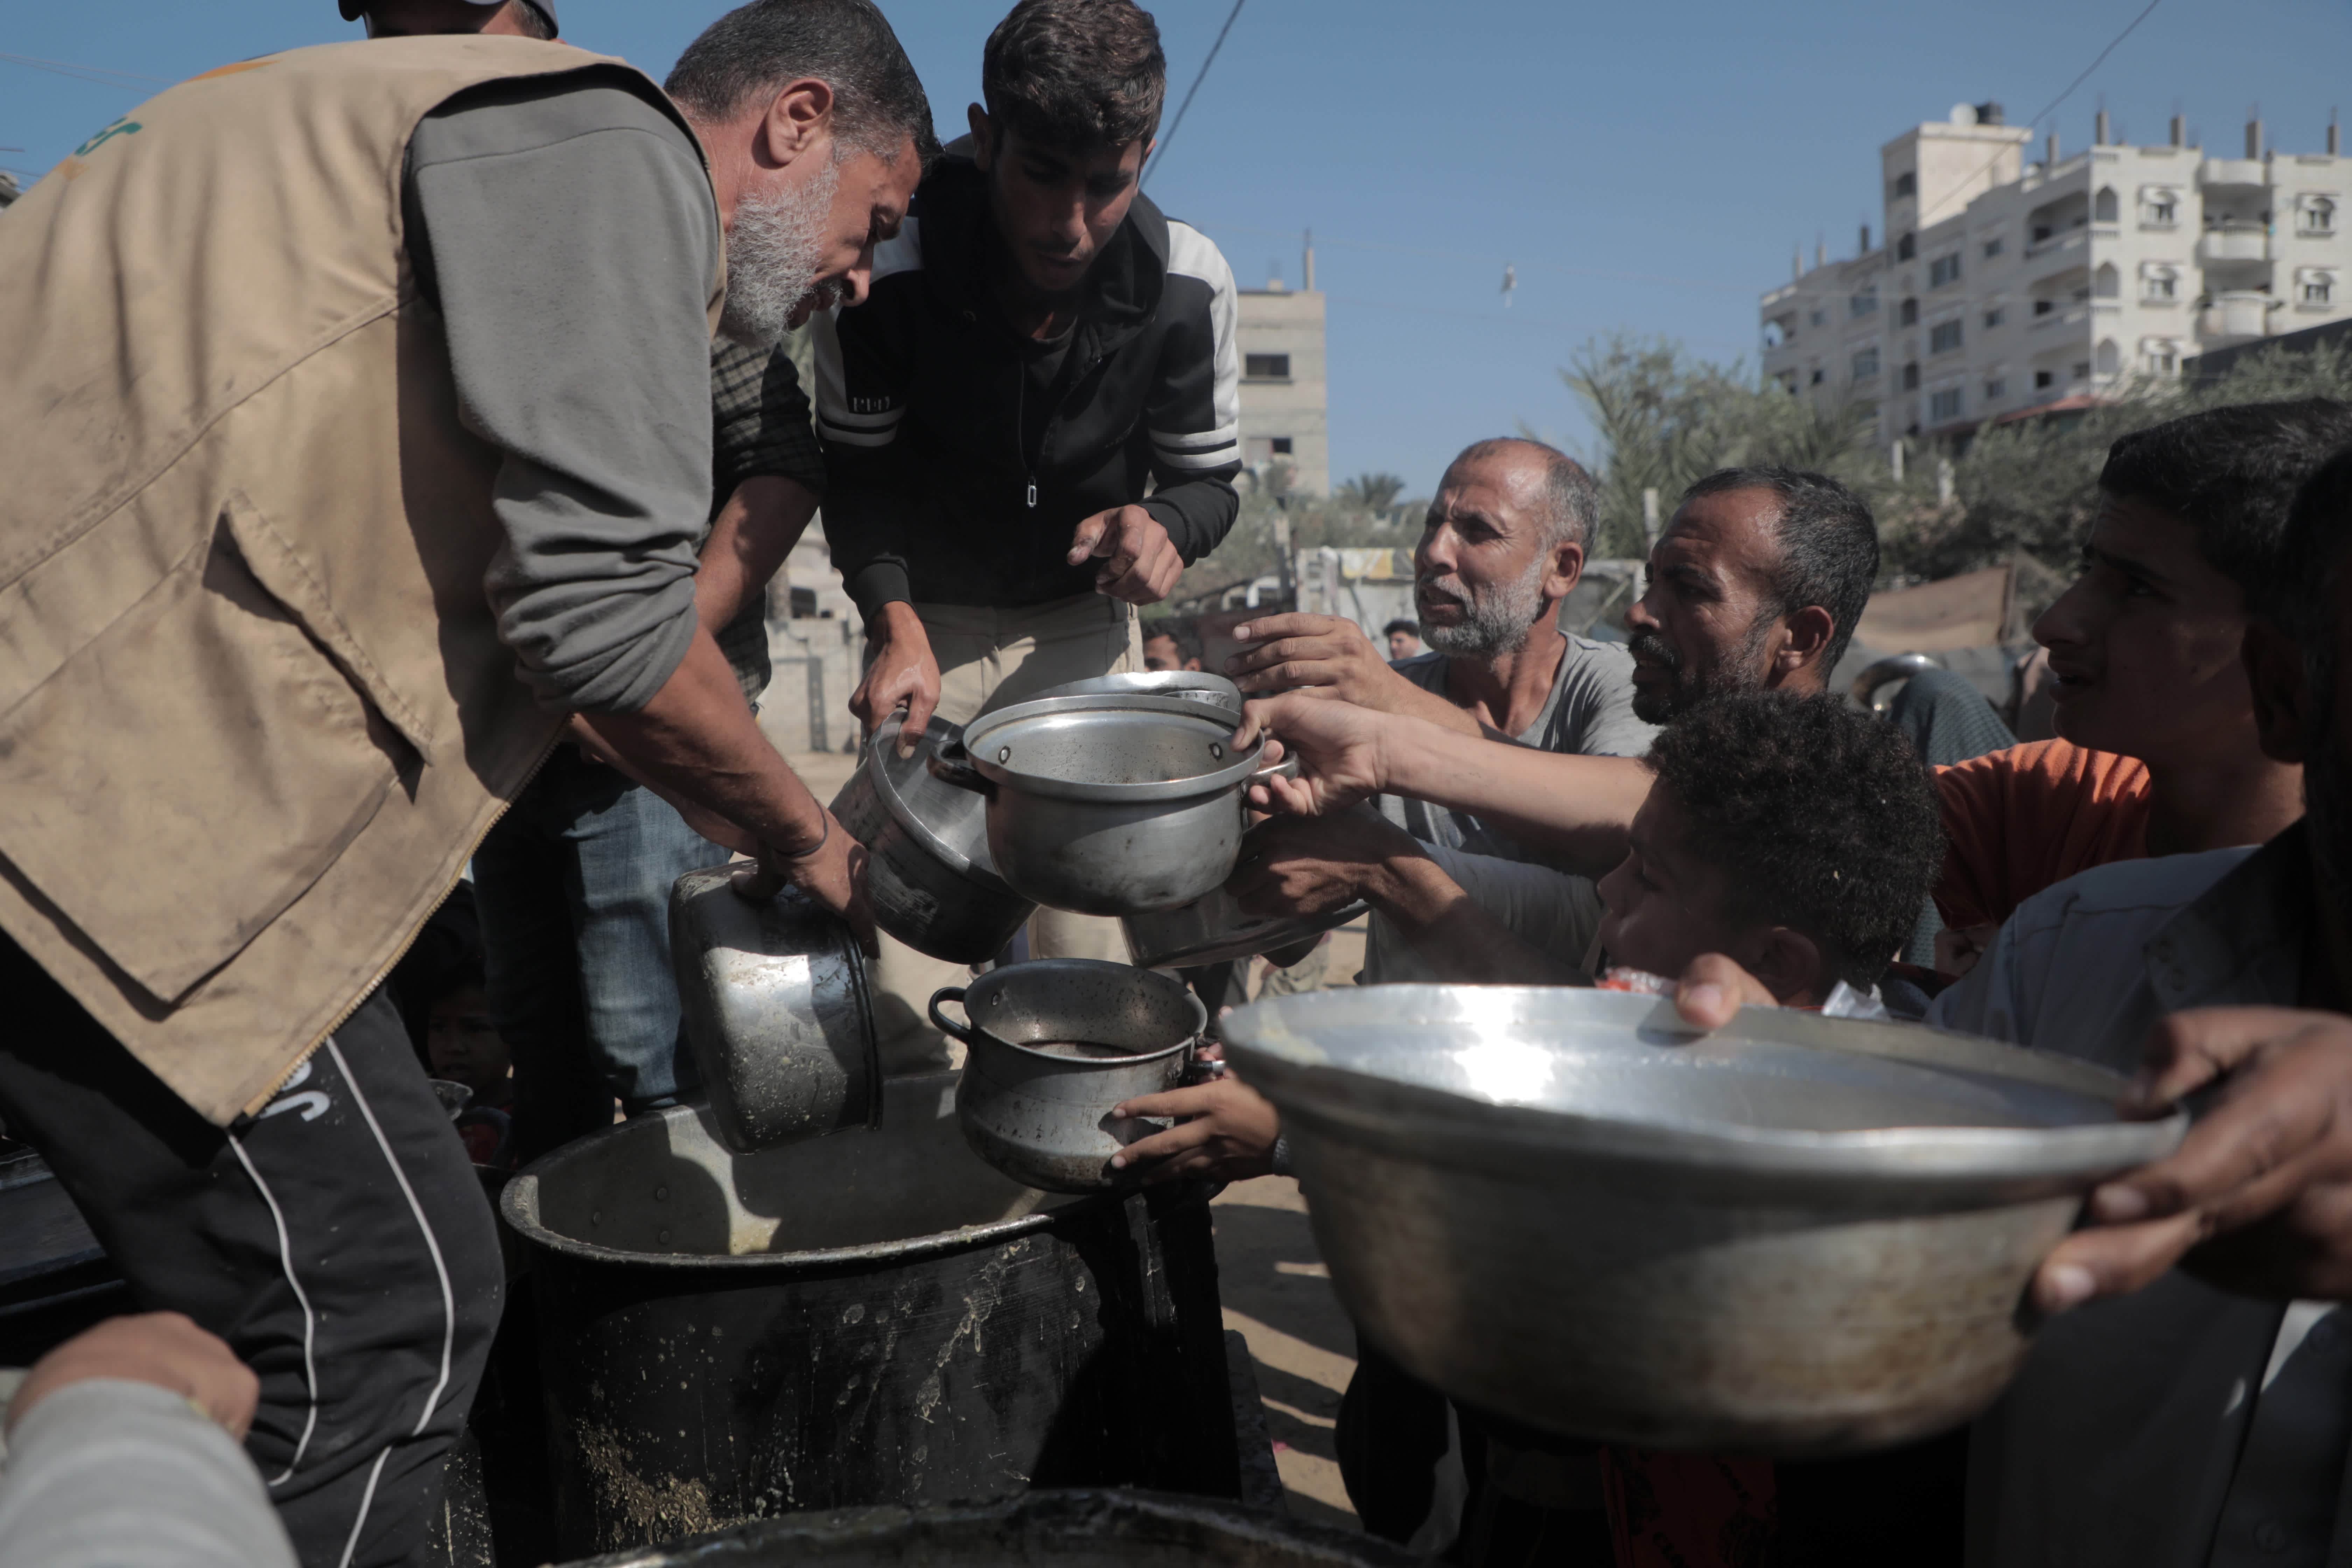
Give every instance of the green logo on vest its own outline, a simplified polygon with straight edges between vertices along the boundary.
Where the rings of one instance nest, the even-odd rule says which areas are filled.
[[[86,156],[105,142],[116,137],[135,133],[142,129],[142,123],[131,121],[127,116],[116,120],[74,150],[74,156]]]

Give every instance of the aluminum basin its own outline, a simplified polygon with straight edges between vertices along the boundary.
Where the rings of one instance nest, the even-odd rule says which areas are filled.
[[[1281,998],[1238,1010],[1223,1021],[1228,1059],[1280,1109],[1334,1288],[1360,1327],[1411,1371],[1465,1402],[1559,1432],[1654,1446],[1820,1455],[1890,1445],[1958,1424],[1988,1404],[2012,1375],[2029,1343],[2023,1287],[2097,1180],[2170,1152],[2187,1121],[2121,1122],[2111,1110],[2124,1080],[2084,1063],[1927,1028],[1749,1007],[1721,1033],[1697,1037],[1659,999],[1583,989],[1394,985]]]

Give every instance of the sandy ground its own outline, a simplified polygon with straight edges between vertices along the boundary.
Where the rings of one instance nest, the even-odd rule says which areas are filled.
[[[1232,1185],[1214,1203],[1214,1221],[1225,1327],[1241,1331],[1249,1345],[1289,1509],[1297,1517],[1346,1525],[1357,1522],[1339,1479],[1333,1436],[1340,1398],[1354,1368],[1355,1333],[1331,1289],[1296,1181],[1269,1177]],[[852,774],[856,758],[845,752],[794,752],[788,758],[819,799],[829,801]],[[1363,961],[1364,932],[1361,921],[1333,934],[1327,984],[1349,984]]]

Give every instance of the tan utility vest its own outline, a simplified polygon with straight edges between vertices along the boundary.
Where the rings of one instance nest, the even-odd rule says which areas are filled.
[[[625,85],[677,117],[655,84],[626,66],[563,45],[499,36],[378,40],[300,49],[222,68],[169,89],[90,139],[0,218],[0,426],[10,449],[0,496],[0,926],[189,1105],[223,1126],[258,1105],[388,971],[556,738],[560,717],[539,710],[499,638],[482,584],[501,536],[489,503],[501,454],[461,426],[440,317],[418,297],[402,240],[404,152],[420,119],[459,90],[493,79],[561,74]],[[714,323],[724,277],[709,280]]]

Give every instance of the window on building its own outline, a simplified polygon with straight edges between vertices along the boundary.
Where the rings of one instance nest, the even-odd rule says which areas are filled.
[[[1896,246],[1896,260],[1906,261],[1914,258],[1916,255],[1916,234],[1906,233],[1897,239]]]
[[[2158,227],[2169,227],[2177,225],[2179,204],[2179,195],[2169,187],[2144,187],[2140,194],[2140,220],[2143,225]]]
[[[1958,281],[1961,275],[1959,256],[1956,253],[1932,259],[1929,266],[1929,285],[1931,289],[1942,287]]]
[[[2097,223],[2113,224],[2118,221],[2119,205],[2116,194],[2112,188],[2103,187],[2094,195],[2093,220]]]
[[[1269,451],[1276,456],[1291,456],[1294,451],[1294,438],[1287,437],[1276,437],[1269,438]]]
[[[1816,327],[1824,326],[1826,320],[1826,312],[1821,310],[1814,310],[1810,312],[1810,324]]]
[[[1929,402],[1929,418],[1936,421],[1948,421],[1960,417],[1963,405],[1961,390],[1955,388],[1932,393]]]
[[[2297,224],[2298,233],[2308,236],[2326,236],[2334,234],[2335,202],[2327,196],[2315,195],[2303,196],[2298,203]]]
[[[2178,299],[2179,269],[2168,265],[2147,262],[2141,267],[2142,296],[2144,300],[2151,302],[2171,301]]]
[[[2053,386],[2055,378],[2053,372],[2047,370],[2037,370],[2034,374],[2034,385],[2037,390],[2047,389]]]
[[[1907,171],[1897,175],[1894,181],[1893,195],[1895,199],[1916,196],[1916,173]]]
[[[2055,308],[2057,302],[2047,299],[2036,299],[2033,302],[2033,316],[2039,317],[2050,314]]]
[[[2144,368],[2150,375],[2169,377],[2178,374],[2179,363],[2179,345],[2172,340],[2151,338],[2141,341],[2141,356]]]
[[[2049,226],[2037,224],[2031,228],[2030,243],[2036,245],[2043,243],[2051,237],[2053,231]]]
[[[1998,401],[2006,395],[2005,378],[1996,377],[1986,382],[1983,388],[1983,398],[1987,403]]]
[[[1982,255],[1987,258],[1995,258],[2003,253],[2003,238],[1998,235],[1982,243]]]
[[[2093,291],[2098,298],[2115,298],[2119,296],[2120,289],[2119,275],[2116,268],[2111,264],[2101,264],[2094,277]]]
[[[2119,373],[2121,366],[2120,352],[2116,344],[2111,340],[2105,340],[2096,346],[2095,355],[2098,371],[2101,375],[2113,375]]]
[[[1962,324],[1958,319],[1938,323],[1930,329],[1929,346],[1931,353],[1943,353],[1958,351],[1962,345]]]
[[[1879,350],[1874,344],[1855,352],[1852,356],[1851,370],[1853,377],[1857,380],[1876,375],[1880,369]]]
[[[1850,314],[1854,318],[1876,312],[1878,307],[1878,297],[1873,289],[1853,295],[1850,301]]]
[[[2003,309],[1997,307],[1986,310],[1983,314],[1983,326],[1988,330],[2000,327],[2006,317]]]
[[[1825,380],[1825,374],[1820,367],[1813,367],[1810,374],[1810,384],[1813,385],[1822,385]]]
[[[1245,378],[1255,380],[1287,380],[1290,375],[1290,362],[1288,354],[1252,353],[1244,356],[1244,371]]]
[[[2073,381],[2083,382],[2090,379],[2092,366],[2089,362],[2075,362],[2071,368]]]
[[[1915,299],[1906,299],[1901,303],[1898,313],[1898,325],[1906,327],[1916,324],[1918,317],[1918,301]]]
[[[2332,303],[2335,282],[2335,275],[2328,271],[2306,268],[2297,273],[2298,296],[2301,302],[2309,305],[2325,305]]]
[[[1905,364],[1902,374],[1902,383],[1903,390],[1907,391],[1916,390],[1919,384],[1919,365],[1914,362]]]

